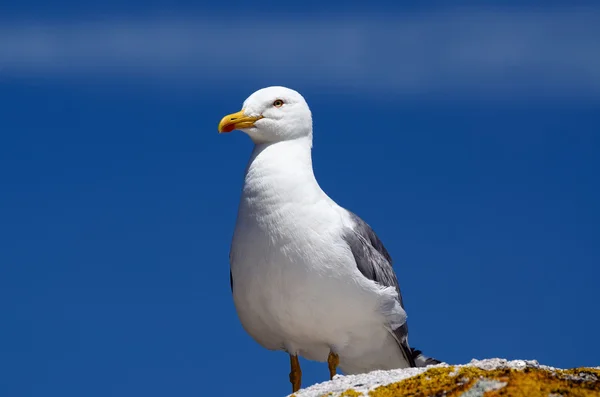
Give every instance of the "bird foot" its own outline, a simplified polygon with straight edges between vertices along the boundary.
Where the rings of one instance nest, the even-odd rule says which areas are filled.
[[[336,353],[330,352],[328,358],[328,366],[330,375],[330,379],[331,381],[336,374],[337,365],[338,366],[339,364],[339,357]]]
[[[290,361],[291,371],[289,375],[290,382],[292,385],[292,392],[294,393],[298,391],[301,387],[301,380],[302,374],[299,362],[298,356],[296,355],[294,356],[290,355]]]

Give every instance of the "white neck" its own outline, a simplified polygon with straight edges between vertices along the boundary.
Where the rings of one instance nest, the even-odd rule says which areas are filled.
[[[314,175],[312,166],[311,149],[312,143],[310,137],[272,143],[256,144],[248,164],[245,177],[241,204],[254,210],[266,209],[273,206],[277,207],[291,203],[303,203],[314,202],[320,199],[325,195],[319,186]]]

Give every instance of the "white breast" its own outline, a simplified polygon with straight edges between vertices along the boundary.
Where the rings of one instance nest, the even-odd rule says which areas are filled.
[[[319,361],[325,360],[332,346],[346,346],[353,334],[368,333],[368,328],[382,327],[382,317],[379,312],[380,300],[379,289],[359,274],[349,249],[340,235],[341,226],[351,222],[346,213],[320,189],[315,179],[310,162],[310,151],[297,142],[281,142],[269,147],[256,147],[247,171],[231,251],[231,267],[234,284],[234,302],[243,326],[254,339],[268,349],[282,349]]]

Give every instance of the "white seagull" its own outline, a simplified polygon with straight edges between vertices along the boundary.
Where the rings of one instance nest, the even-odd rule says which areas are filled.
[[[428,365],[440,362],[409,347],[407,317],[390,255],[369,225],[356,215],[340,206],[321,189],[313,172],[311,154],[313,129],[311,112],[304,98],[295,90],[276,86],[258,90],[245,100],[241,111],[225,116],[217,126],[220,133],[241,130],[251,138],[255,145],[246,170],[230,254],[230,280],[236,309],[244,329],[262,346],[271,350],[285,350],[290,356],[291,367],[290,380],[293,392],[301,388],[301,373],[298,356],[322,362],[327,361],[332,379],[338,366],[346,374]]]

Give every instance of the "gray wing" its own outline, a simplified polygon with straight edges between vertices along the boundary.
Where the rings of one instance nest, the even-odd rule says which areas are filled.
[[[404,308],[399,284],[395,273],[392,266],[392,258],[378,237],[369,225],[354,213],[348,211],[355,224],[355,228],[346,230],[343,237],[349,246],[356,262],[359,271],[367,278],[385,286],[394,286],[398,292],[397,298],[401,306]],[[400,327],[393,331],[403,354],[409,363],[411,367],[416,367],[413,355],[407,343],[408,333],[408,329],[407,322]]]

